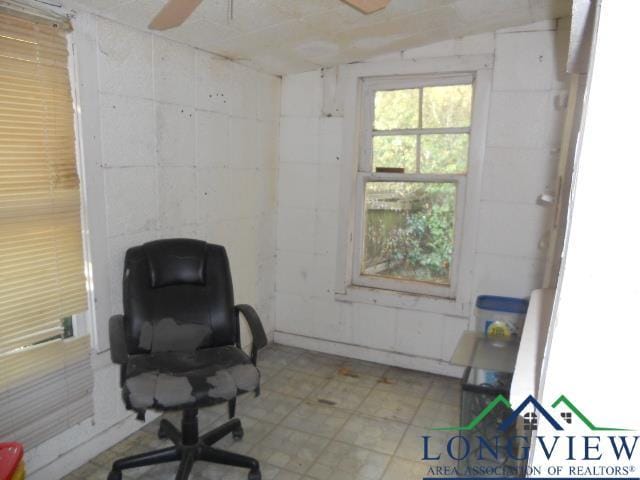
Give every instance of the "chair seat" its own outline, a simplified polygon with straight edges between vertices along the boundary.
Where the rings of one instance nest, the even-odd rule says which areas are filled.
[[[252,364],[250,358],[240,349],[234,346],[224,346],[198,350],[191,352],[160,352],[130,356],[125,368],[125,379],[123,387],[123,396],[126,403],[136,410],[141,411],[148,409],[169,410],[212,405],[228,401],[243,393],[258,390],[260,378],[259,370]]]

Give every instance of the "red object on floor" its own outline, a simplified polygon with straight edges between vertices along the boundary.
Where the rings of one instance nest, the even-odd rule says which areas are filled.
[[[19,443],[11,442],[9,443],[0,443],[0,480],[11,480],[18,469],[20,467],[23,455],[23,446]]]

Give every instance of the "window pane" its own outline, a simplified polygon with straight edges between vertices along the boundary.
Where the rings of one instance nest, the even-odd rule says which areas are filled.
[[[428,128],[463,127],[469,127],[471,122],[471,111],[472,89],[472,85],[454,85],[450,86],[425,87],[423,91],[422,114],[422,128]]]
[[[465,173],[467,169],[469,134],[436,134],[421,136],[420,173]]]
[[[449,284],[450,272],[454,243],[454,227],[456,192],[456,184],[450,183],[401,182],[367,182],[365,190],[365,226],[364,253],[361,268],[361,274],[443,284]]]
[[[380,167],[396,167],[404,168],[405,173],[416,173],[417,145],[417,136],[377,136],[373,138],[373,151],[374,169]]]
[[[73,320],[71,316],[62,319],[63,333],[63,338],[68,338],[73,336]]]
[[[374,130],[384,130],[414,128],[418,128],[419,124],[419,89],[411,89],[407,90],[378,91],[375,93],[374,124]]]

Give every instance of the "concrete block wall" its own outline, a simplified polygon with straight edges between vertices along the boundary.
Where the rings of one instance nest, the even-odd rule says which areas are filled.
[[[90,222],[98,218],[99,227],[90,230],[97,308],[102,309],[94,332],[99,352],[107,348],[106,323],[108,313],[121,312],[122,258],[127,247],[161,237],[192,236],[228,246],[237,301],[255,304],[268,328],[287,339],[311,339],[305,346],[368,359],[442,371],[461,332],[469,327],[469,319],[413,309],[334,300],[338,238],[339,198],[343,118],[322,116],[323,85],[320,71],[284,77],[283,81],[199,50],[81,12],[76,19],[76,47],[85,52],[78,82],[91,102],[82,102],[81,127],[85,150]],[[536,197],[548,187],[554,173],[561,122],[564,84],[557,74],[561,56],[556,54],[559,39],[566,33],[551,22],[523,28],[454,40],[385,56],[371,61],[411,61],[415,58],[495,53],[494,83],[481,201],[482,227],[477,238],[474,265],[475,292],[525,296],[541,282],[544,230],[548,211],[536,204]],[[94,357],[96,417],[27,453],[30,474],[34,480],[58,478],[141,426],[122,406],[117,387],[117,369],[104,352]]]
[[[337,301],[334,296],[340,212],[349,207],[338,205],[341,162],[354,161],[342,155],[343,117],[323,115],[323,72],[315,71],[283,77],[278,202],[276,304],[276,340],[283,342],[453,375],[460,374],[460,369],[450,367],[447,363],[462,332],[473,326],[470,316],[445,315],[427,310],[377,304]],[[563,75],[568,32],[554,21],[443,42],[372,59],[376,62],[412,61],[416,59],[484,54],[495,55],[489,119],[479,211],[479,227],[473,265],[473,295],[490,294],[526,297],[533,289],[541,286],[546,246],[544,242],[551,209],[536,204],[538,196],[552,189],[564,116],[565,80]]]
[[[159,238],[193,237],[224,245],[229,253],[237,303],[254,304],[269,332],[273,330],[275,270],[276,196],[281,78],[267,75],[202,51],[80,11],[73,20],[74,30],[71,36],[75,57],[75,81],[80,122],[78,136],[83,149],[82,163],[83,184],[86,188],[86,212],[94,289],[95,323],[90,327],[96,352],[91,360],[94,378],[94,417],[26,452],[27,471],[33,480],[60,478],[144,425],[122,404],[118,380],[119,368],[110,361],[107,324],[109,315],[122,312],[122,273],[124,254],[128,247]],[[156,414],[149,412],[146,419],[152,420]]]
[[[568,41],[568,22],[561,20],[556,23],[542,22],[526,27],[509,29],[496,34],[494,75],[481,196],[480,221],[484,227],[480,229],[476,247],[475,292],[480,293],[497,293],[513,296],[527,296],[531,290],[540,287],[544,268],[548,225],[551,209],[540,206],[537,199],[540,194],[553,192],[567,98],[567,78],[565,70]]]
[[[128,247],[157,238],[190,237],[224,245],[229,254],[237,301],[258,305],[267,326],[271,325],[273,288],[275,272],[275,195],[280,79],[176,42],[129,28],[106,19],[96,18],[96,33],[98,53],[98,91],[100,107],[102,156],[100,162],[104,178],[108,244],[111,312],[121,312],[122,257]]]

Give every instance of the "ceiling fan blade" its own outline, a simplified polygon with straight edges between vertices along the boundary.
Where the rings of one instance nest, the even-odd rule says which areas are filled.
[[[154,30],[164,30],[176,27],[180,25],[189,17],[202,1],[203,0],[169,0],[156,16],[153,19],[147,28]]]
[[[356,9],[365,14],[369,14],[375,12],[384,8],[389,4],[390,0],[341,0]]]

